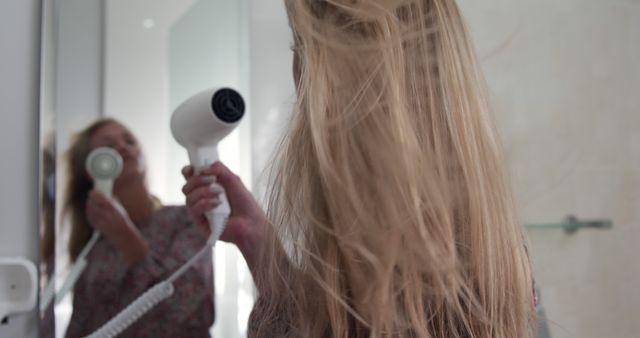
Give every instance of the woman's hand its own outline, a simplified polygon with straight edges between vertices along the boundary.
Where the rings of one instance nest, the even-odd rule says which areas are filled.
[[[92,190],[89,194],[89,198],[87,202],[86,209],[87,218],[91,226],[96,230],[108,237],[113,237],[120,236],[125,233],[126,228],[130,227],[131,221],[126,211],[115,199],[108,197],[100,191]]]
[[[139,232],[129,217],[127,212],[117,200],[113,199],[98,191],[92,190],[89,195],[86,207],[86,215],[90,225],[109,239],[118,247],[125,258],[130,264],[134,263],[144,258],[148,252],[148,245]]]
[[[219,196],[223,191],[211,184],[215,182],[224,188],[231,211],[225,229],[220,238],[223,241],[233,243],[239,248],[252,271],[260,249],[261,249],[267,224],[267,219],[262,209],[249,190],[245,187],[240,178],[219,162],[217,162],[211,166],[201,171],[198,175],[194,174],[193,167],[187,166],[181,171],[187,181],[182,190],[186,197],[186,204],[193,221],[198,225],[209,228],[209,224],[204,214],[218,206],[220,202]]]

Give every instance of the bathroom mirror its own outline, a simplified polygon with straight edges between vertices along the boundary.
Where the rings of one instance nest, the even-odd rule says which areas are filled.
[[[48,199],[43,203],[46,219],[42,220],[43,273],[41,296],[51,295],[49,280],[55,280],[55,288],[59,291],[69,271],[69,217],[63,213],[65,187],[67,180],[66,153],[75,134],[99,118],[114,118],[128,128],[139,142],[145,157],[147,183],[150,191],[164,205],[183,205],[185,200],[181,190],[184,180],[179,172],[188,162],[186,151],[175,142],[170,132],[169,123],[172,110],[188,97],[202,90],[217,87],[231,87],[240,92],[249,106],[249,53],[247,0],[54,0],[45,1],[43,39],[44,54],[43,65],[42,153],[43,182]],[[219,243],[214,254],[216,320],[211,332],[220,337],[239,337],[245,334],[247,317],[253,302],[253,287],[249,272],[235,247]],[[219,145],[221,159],[241,177],[247,186],[251,185],[249,124],[247,120]],[[41,337],[64,337],[72,312],[72,292],[60,301],[42,310]]]
[[[564,338],[637,337],[640,327],[637,317],[640,300],[635,289],[640,282],[640,272],[634,257],[640,232],[640,154],[640,96],[635,93],[640,86],[640,7],[635,1],[461,0],[457,1],[466,18],[492,98],[512,177],[521,221],[527,228],[529,250],[541,301],[539,311],[541,322],[540,338]],[[168,129],[171,110],[186,97],[204,88],[223,85],[236,87],[247,98],[253,133],[246,122],[227,140],[222,157],[249,185],[269,160],[280,118],[287,113],[292,96],[290,34],[281,0],[45,0],[50,19],[44,30],[43,135],[42,151],[55,157],[56,166],[41,166],[55,173],[56,181],[46,180],[55,206],[55,280],[63,279],[67,270],[65,226],[61,212],[65,178],[64,157],[71,135],[101,116],[120,119],[141,141],[149,169],[148,185],[164,204],[182,203],[180,167],[187,162],[186,153],[173,140]],[[216,337],[243,337],[254,296],[248,271],[235,249],[220,244],[215,252],[216,318],[214,329]],[[62,337],[72,311],[69,298],[55,307],[55,326],[41,331],[44,337]]]

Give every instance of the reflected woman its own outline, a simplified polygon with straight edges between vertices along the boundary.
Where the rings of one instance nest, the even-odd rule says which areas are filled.
[[[65,337],[73,338],[86,336],[106,323],[146,290],[167,277],[198,251],[207,242],[202,228],[194,226],[184,206],[164,206],[151,194],[145,182],[146,169],[143,153],[134,135],[115,119],[100,119],[76,135],[68,153],[68,183],[66,188],[65,213],[70,217],[71,227],[69,250],[71,261],[75,260],[94,232],[98,231],[103,235],[87,257],[88,265],[73,289],[73,314]],[[212,259],[201,259],[197,264],[175,282],[175,294],[169,299],[161,303],[122,333],[121,337],[210,337],[209,330],[214,320]],[[93,183],[85,168],[85,161],[89,153],[97,147],[111,147],[123,157],[123,169],[121,175],[113,182],[113,199],[93,189]]]

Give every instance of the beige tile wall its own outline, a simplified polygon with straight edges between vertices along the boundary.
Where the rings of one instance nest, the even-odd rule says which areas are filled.
[[[570,236],[558,230],[529,231],[533,263],[553,338],[640,338],[640,192],[640,1],[624,0],[492,0],[486,1],[464,0],[459,2],[468,20],[494,99],[513,174],[514,184],[523,222],[556,222],[571,214],[587,219],[607,218],[614,220],[614,228],[607,231],[587,230]]]

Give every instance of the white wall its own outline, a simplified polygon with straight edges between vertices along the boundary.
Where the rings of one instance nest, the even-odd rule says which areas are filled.
[[[636,291],[640,283],[640,265],[637,261],[637,243],[640,236],[640,136],[640,97],[637,93],[640,86],[640,5],[637,1],[555,0],[505,0],[477,1],[466,0],[460,2],[469,22],[495,102],[513,173],[514,185],[523,221],[529,223],[557,223],[570,214],[586,219],[612,219],[615,227],[608,231],[586,230],[570,236],[559,230],[529,230],[535,274],[553,338],[632,338],[640,335],[640,293]]]
[[[58,28],[57,49],[57,70],[55,91],[49,94],[56,96],[56,121],[59,155],[67,150],[69,139],[72,134],[87,126],[102,114],[103,60],[102,54],[103,50],[103,17],[102,12],[103,0],[59,0],[56,19]]]
[[[292,41],[292,37],[283,1],[279,0],[250,0],[250,9],[251,87],[252,117],[252,126],[251,137],[253,144],[252,155],[254,186],[254,191],[257,197],[264,198],[267,176],[274,149],[287,124],[295,97],[295,90],[292,74],[292,52],[290,48]]]
[[[53,106],[53,111],[47,111],[47,115],[51,115],[55,125],[57,160],[56,205],[57,213],[56,220],[60,219],[66,176],[65,156],[72,136],[83,129],[102,115],[103,64],[103,16],[102,12],[103,0],[60,0],[55,3],[53,17],[54,40],[45,51],[46,55],[54,53],[47,60],[54,69],[46,70],[47,75],[52,75],[47,81],[43,94],[46,103]],[[56,249],[63,252],[67,249],[57,244]]]
[[[2,47],[0,69],[0,102],[2,102],[2,123],[0,123],[0,155],[4,158],[0,163],[0,213],[2,217],[0,223],[0,257],[24,257],[38,264],[38,179],[39,104],[40,30],[41,1],[33,0],[5,0],[0,2],[0,43]],[[19,337],[34,338],[38,336],[38,314],[35,310],[29,313],[10,318],[8,324],[0,326],[0,337]]]
[[[128,1],[116,0],[106,2],[105,67],[105,86],[104,97],[105,115],[116,118],[132,130],[141,143],[146,159],[148,170],[147,180],[152,190],[164,203],[173,204],[182,202],[182,196],[179,190],[182,180],[179,169],[188,160],[184,152],[180,152],[178,157],[173,159],[178,169],[173,172],[166,166],[171,158],[168,149],[178,148],[169,131],[169,122],[171,110],[169,106],[169,60],[168,31],[172,24],[192,6],[195,1],[150,1],[146,0]]]
[[[58,286],[64,281],[68,267],[67,250],[68,224],[61,216],[63,206],[65,185],[67,180],[66,154],[72,136],[100,117],[103,110],[103,48],[104,42],[103,23],[104,19],[103,12],[104,0],[60,0],[55,2],[53,18],[54,22],[54,46],[50,49],[45,50],[45,53],[56,53],[46,61],[53,61],[54,70],[48,69],[46,73],[54,76],[48,80],[43,93],[46,102],[54,107],[50,113],[54,114],[57,159],[56,170],[56,270],[56,282]],[[62,302],[55,307],[56,321],[56,337],[63,337],[71,312],[71,297],[67,296]],[[51,80],[55,85],[49,86]]]

